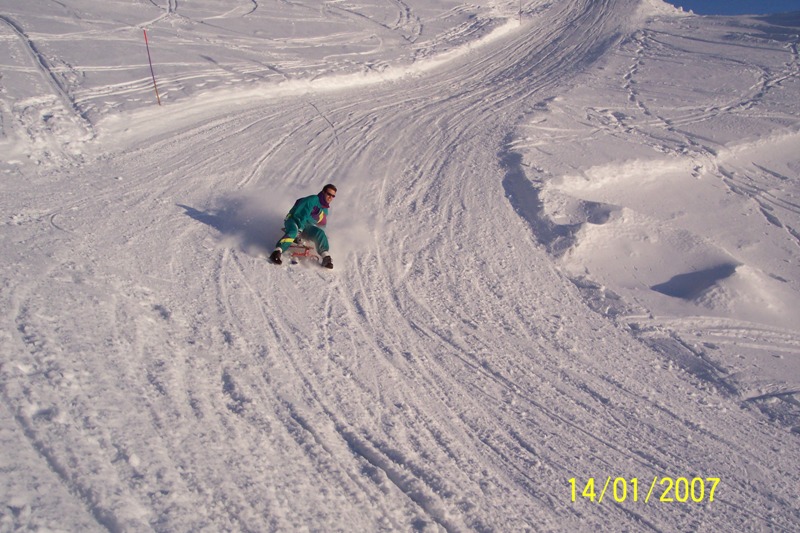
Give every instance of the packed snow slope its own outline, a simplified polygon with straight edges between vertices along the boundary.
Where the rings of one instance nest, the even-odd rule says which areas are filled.
[[[361,2],[179,0],[0,2],[1,188],[0,530],[7,531],[644,531],[797,531],[800,527],[800,310],[800,70],[798,17],[708,18],[682,13],[657,0],[526,1],[501,1],[365,0]],[[328,224],[335,270],[265,261],[295,198],[315,193],[328,181],[340,188]],[[146,29],[162,106],[157,104],[142,32]]]

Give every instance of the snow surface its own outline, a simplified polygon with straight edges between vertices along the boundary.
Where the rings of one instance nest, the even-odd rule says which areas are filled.
[[[358,2],[297,0],[0,0],[0,180],[1,186],[0,531],[643,531],[798,531],[800,519],[800,16],[695,17],[658,0],[499,1],[363,0]],[[316,192],[328,181],[340,187],[329,221],[334,271],[307,264],[272,266],[266,260],[293,199]],[[645,503],[646,487],[663,478],[720,478],[713,501],[661,502],[665,484]],[[598,499],[606,479],[628,479],[628,497]],[[147,31],[162,106],[156,102],[142,31]],[[579,494],[590,477],[598,483],[595,502]],[[573,503],[570,478],[580,485]]]

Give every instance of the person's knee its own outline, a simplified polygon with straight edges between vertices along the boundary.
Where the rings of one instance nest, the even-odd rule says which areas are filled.
[[[284,221],[284,232],[289,235],[296,237],[298,233],[298,227],[296,223],[291,218]]]

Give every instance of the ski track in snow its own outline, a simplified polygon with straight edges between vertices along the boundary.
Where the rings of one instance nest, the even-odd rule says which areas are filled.
[[[91,140],[94,136],[93,126],[77,104],[65,77],[37,47],[19,23],[9,16],[0,14],[0,36],[4,36],[3,40],[9,42],[8,48],[3,57],[6,62],[6,69],[3,73],[4,82],[2,88],[3,104],[0,108],[0,141],[21,137],[33,147],[31,159],[47,160],[62,152],[74,155],[80,151],[70,147],[71,143],[78,144]],[[15,161],[19,155],[19,147],[12,144],[3,143],[7,161]]]
[[[9,17],[0,15],[0,20],[17,35],[22,43],[24,48],[37,68],[41,73],[43,78],[47,80],[52,88],[54,94],[60,98],[66,108],[74,111],[78,117],[84,121],[86,120],[77,108],[71,96],[62,81],[56,73],[45,56],[37,48],[19,24]],[[84,125],[87,129],[91,129],[90,124],[86,123]]]
[[[683,128],[756,105],[769,89],[797,78],[797,52],[784,73],[764,74],[752,90],[717,108],[662,117],[635,88],[637,65],[665,45],[633,15],[638,1],[578,1],[537,4],[523,28],[426,73],[383,84],[203,109],[190,126],[151,130],[153,138],[97,157],[90,166],[37,174],[29,188],[18,188],[16,212],[4,222],[11,256],[3,262],[4,354],[0,369],[4,475],[2,527],[64,527],[85,531],[261,531],[298,529],[500,531],[614,528],[625,530],[794,530],[798,523],[798,436],[746,406],[776,398],[796,401],[791,390],[736,399],[716,364],[683,340],[700,329],[718,346],[745,342],[796,357],[800,351],[798,332],[716,317],[649,318],[629,312],[618,322],[585,306],[586,291],[564,275],[533,229],[538,219],[515,210],[512,195],[536,196],[520,127],[561,105],[559,98],[611,51],[634,49],[629,75],[620,84],[644,120],[600,108],[588,111],[587,121],[614,135],[625,133],[693,160],[722,161],[716,169],[731,192],[751,198],[771,225],[797,237],[780,210],[797,215],[797,202],[748,182],[738,161],[727,163]],[[330,221],[336,269],[327,273],[308,265],[271,266],[264,258],[278,237],[284,212],[294,199],[331,180],[340,188]],[[650,481],[656,477],[720,477],[717,499],[703,504],[570,501],[568,478],[609,477]],[[388,24],[331,1],[321,9],[403,42],[419,40],[422,23],[409,2],[390,2],[398,16]],[[141,80],[76,98],[77,105],[145,90]],[[169,1],[164,18],[183,16],[188,3]],[[761,178],[781,183],[780,173],[762,167]],[[175,72],[165,85],[188,81],[189,75]],[[659,139],[653,130],[676,132],[677,138]],[[642,333],[633,336],[625,323],[639,323]]]

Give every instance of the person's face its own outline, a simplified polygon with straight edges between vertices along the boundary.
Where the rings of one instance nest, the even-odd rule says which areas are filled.
[[[323,193],[326,198],[329,204],[333,199],[334,199],[336,194],[334,190],[329,189],[325,189]]]

